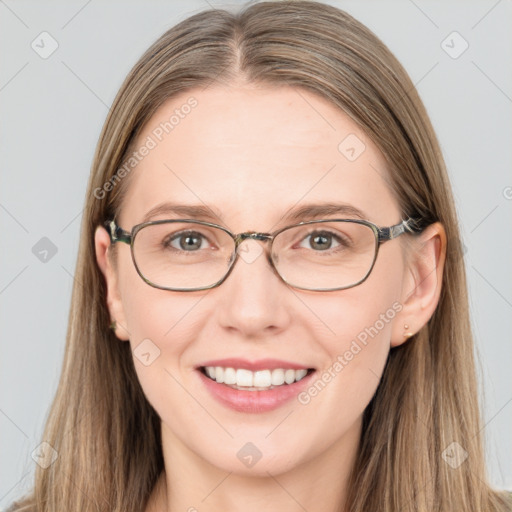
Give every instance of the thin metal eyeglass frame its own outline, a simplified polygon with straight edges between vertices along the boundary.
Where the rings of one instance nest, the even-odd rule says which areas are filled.
[[[357,286],[368,278],[375,264],[381,244],[385,242],[396,238],[404,233],[417,233],[423,230],[417,226],[418,219],[408,218],[395,225],[387,227],[380,227],[370,221],[357,219],[326,219],[306,221],[282,228],[272,233],[248,232],[234,234],[222,226],[210,222],[192,219],[172,219],[150,221],[135,225],[129,233],[116,224],[114,219],[105,221],[104,225],[109,233],[111,243],[122,242],[130,245],[131,257],[137,272],[144,282],[155,288],[170,291],[199,291],[217,287],[225,281],[233,269],[238,259],[238,247],[244,240],[249,239],[265,241],[270,241],[266,255],[273,271],[284,283],[293,288],[311,291],[339,291]],[[373,261],[366,275],[359,281],[348,286],[333,288],[310,288],[300,287],[287,282],[277,269],[271,257],[273,239],[283,231],[300,226],[326,222],[348,222],[360,224],[367,226],[373,231],[375,238],[375,249]],[[220,229],[229,235],[235,243],[235,248],[231,256],[230,263],[225,275],[214,284],[197,288],[173,288],[161,286],[152,282],[143,275],[138,266],[135,258],[133,245],[137,233],[146,226],[166,223],[190,223],[203,225]]]

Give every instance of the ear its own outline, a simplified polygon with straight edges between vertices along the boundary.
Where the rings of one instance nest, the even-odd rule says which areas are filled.
[[[399,346],[411,336],[405,336],[405,332],[416,334],[431,318],[438,304],[441,292],[443,272],[446,254],[446,234],[443,226],[439,221],[430,225],[419,235],[414,238],[407,249],[406,266],[402,290],[401,303],[403,307],[393,326],[391,341],[391,347]],[[405,324],[409,328],[404,328]]]
[[[95,233],[95,249],[97,262],[106,282],[107,292],[106,300],[110,315],[112,321],[116,322],[115,334],[120,340],[129,341],[129,333],[126,326],[124,311],[118,287],[118,278],[116,270],[112,265],[110,249],[111,245],[110,237],[108,233],[102,226],[97,226]]]

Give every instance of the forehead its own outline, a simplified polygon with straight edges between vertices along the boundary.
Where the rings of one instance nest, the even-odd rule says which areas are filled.
[[[391,192],[384,157],[368,137],[349,116],[326,100],[303,89],[289,87],[259,88],[249,86],[217,87],[187,91],[170,99],[160,107],[144,128],[135,145],[139,160],[132,172],[128,190],[121,210],[120,221],[128,227],[140,222],[149,210],[164,202],[211,206],[233,228],[262,230],[275,225],[277,220],[292,207],[321,202],[342,202],[350,204],[366,212],[368,219],[382,225],[398,221],[398,208]]]

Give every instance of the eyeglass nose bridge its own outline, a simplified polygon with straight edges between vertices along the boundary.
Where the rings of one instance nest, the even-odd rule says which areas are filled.
[[[238,259],[239,252],[238,249],[241,243],[245,240],[257,240],[272,243],[274,236],[268,233],[252,232],[245,232],[233,236],[235,243],[235,249],[232,255],[228,272],[221,281],[222,283],[229,276],[234,268],[235,264]],[[282,277],[277,269],[272,257],[268,251],[264,251],[267,261],[273,273],[282,281],[287,284],[286,280]]]
[[[267,233],[251,232],[246,232],[238,234],[234,237],[236,249],[244,240],[248,239],[266,241],[271,241],[273,238],[273,236]]]

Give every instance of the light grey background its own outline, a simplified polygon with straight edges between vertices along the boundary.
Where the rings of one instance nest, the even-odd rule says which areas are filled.
[[[124,77],[141,53],[163,32],[186,17],[211,6],[236,5],[210,1],[82,1],[52,2],[0,0],[0,33],[2,65],[0,69],[1,143],[0,231],[2,238],[0,277],[1,379],[0,412],[0,507],[5,507],[31,485],[35,464],[30,455],[39,443],[43,426],[58,380],[61,366],[85,190],[95,145],[109,107]],[[475,334],[481,359],[482,385],[485,392],[484,412],[490,477],[494,486],[512,489],[511,429],[512,425],[512,345],[509,340],[512,327],[511,215],[512,203],[512,38],[510,28],[512,3],[506,0],[445,2],[418,0],[382,1],[354,1],[328,2],[346,10],[371,28],[390,48],[406,68],[419,91],[438,134],[450,174],[461,221]],[[39,34],[45,30],[59,43],[56,51],[45,60],[32,49],[31,43],[42,45]],[[58,252],[44,264],[31,250],[42,237],[49,237]],[[452,58],[464,48],[464,39],[470,47],[457,58]],[[46,38],[44,45],[47,52],[51,41]]]

